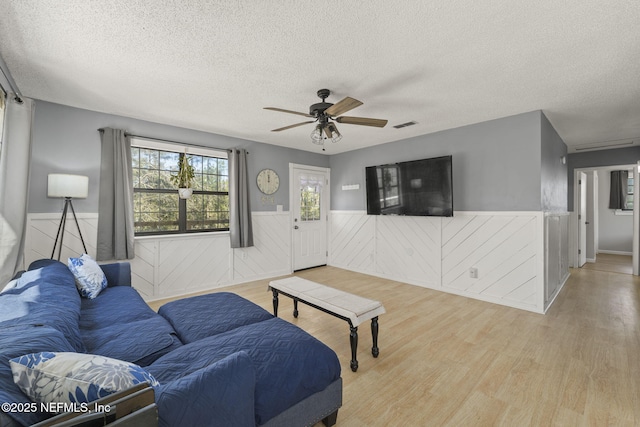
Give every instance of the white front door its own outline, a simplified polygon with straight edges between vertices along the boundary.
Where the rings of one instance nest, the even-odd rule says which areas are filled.
[[[329,169],[298,165],[291,165],[291,195],[293,239],[293,271],[327,264],[327,242],[329,194]]]

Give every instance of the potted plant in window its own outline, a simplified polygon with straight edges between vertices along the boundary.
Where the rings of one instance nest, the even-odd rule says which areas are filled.
[[[194,170],[186,154],[180,154],[179,168],[177,173],[171,176],[171,180],[173,184],[178,186],[179,197],[183,199],[189,199],[193,193],[192,185],[194,178]]]

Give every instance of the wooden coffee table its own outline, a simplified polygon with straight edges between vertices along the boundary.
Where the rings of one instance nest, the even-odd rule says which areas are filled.
[[[379,349],[377,345],[378,331],[378,316],[385,313],[385,309],[380,302],[355,295],[298,277],[291,277],[270,282],[269,288],[273,293],[273,303],[274,315],[278,316],[278,298],[279,294],[292,298],[294,303],[293,317],[298,317],[298,301],[348,322],[350,329],[350,341],[352,357],[350,365],[352,371],[356,372],[358,368],[357,354],[358,334],[358,325],[370,319],[373,344],[372,349],[372,357],[378,357]]]

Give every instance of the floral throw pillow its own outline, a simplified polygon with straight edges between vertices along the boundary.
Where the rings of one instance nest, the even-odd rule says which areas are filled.
[[[151,374],[139,366],[132,363],[97,355],[66,352],[40,352],[21,356],[10,360],[10,364],[14,381],[25,394],[33,401],[37,403],[46,403],[61,402],[69,404],[75,404],[88,403],[118,391],[124,390],[140,383],[146,382],[155,387],[160,385]]]
[[[68,258],[68,267],[75,277],[76,285],[82,296],[93,300],[103,289],[107,287],[107,279],[99,265],[88,254],[84,254],[79,258]]]

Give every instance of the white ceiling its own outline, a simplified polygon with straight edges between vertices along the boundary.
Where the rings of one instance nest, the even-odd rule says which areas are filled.
[[[417,0],[314,1],[294,0],[263,1],[223,0],[0,0],[0,53],[24,96],[82,108],[306,150],[321,152],[310,140],[311,124],[280,132],[270,130],[307,120],[300,116],[264,110],[268,106],[307,112],[309,105],[320,101],[315,92],[324,87],[334,92],[327,102],[336,102],[348,95],[365,103],[346,115],[389,119],[384,129],[342,124],[337,125],[345,138],[337,144],[327,143],[327,155],[535,110],[542,109],[570,149],[611,144],[640,144],[640,4],[638,0],[435,1]],[[419,124],[397,130],[392,126],[413,120]]]

